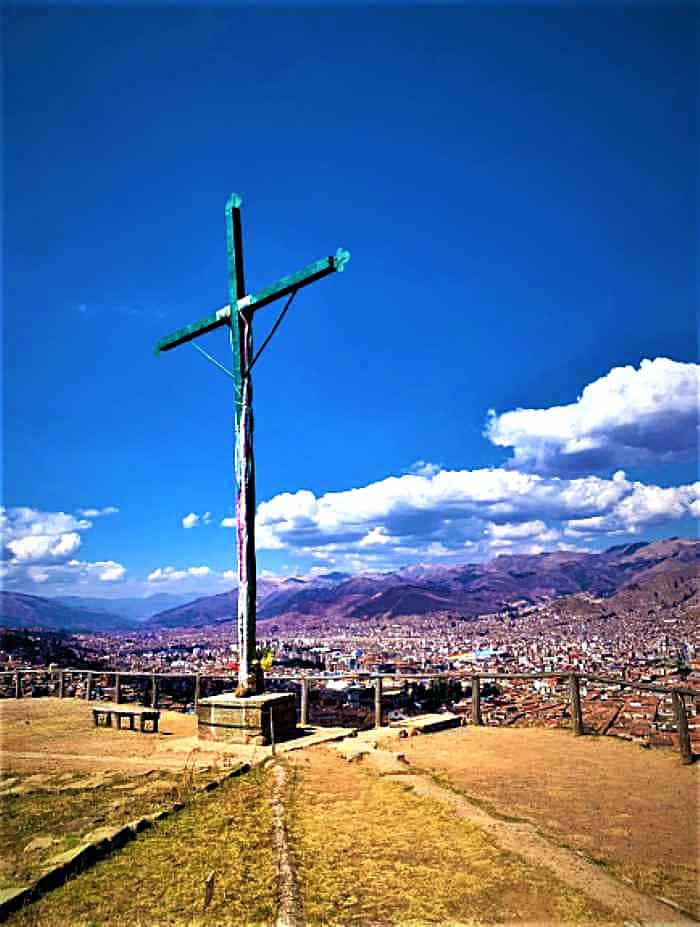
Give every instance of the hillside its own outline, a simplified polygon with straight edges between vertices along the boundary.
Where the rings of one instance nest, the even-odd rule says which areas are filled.
[[[86,631],[110,631],[129,630],[138,625],[132,620],[122,616],[87,608],[65,605],[57,600],[18,593],[3,591],[0,594],[0,625],[15,628],[31,628],[57,630]]]
[[[95,612],[102,612],[138,621],[146,619],[164,610],[186,604],[191,600],[191,596],[168,593],[159,593],[143,598],[130,597],[126,598],[108,598],[72,596],[57,596],[53,600],[70,607]]]
[[[500,611],[515,602],[536,603],[554,599],[561,600],[584,593],[603,602],[591,609],[626,614],[633,610],[652,613],[667,606],[698,610],[700,541],[673,539],[654,542],[619,545],[597,554],[572,551],[498,557],[487,563],[450,566],[423,564],[387,573],[350,574],[337,572],[306,579],[258,580],[258,621],[293,628],[315,619],[336,622],[429,615],[471,618]],[[236,613],[236,589],[183,603],[184,597],[166,593],[144,599],[83,599],[77,596],[55,599],[10,592],[0,592],[0,624],[13,628],[105,632],[204,627],[230,622]]]
[[[77,668],[86,665],[86,653],[80,642],[64,631],[53,631],[21,629],[8,629],[0,628],[0,650],[22,665],[39,666],[47,666],[51,663]]]

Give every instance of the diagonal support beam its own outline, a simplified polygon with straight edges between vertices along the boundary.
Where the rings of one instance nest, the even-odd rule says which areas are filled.
[[[255,311],[277,300],[334,272],[341,272],[351,257],[348,251],[339,248],[334,256],[327,257],[306,266],[296,273],[283,277],[272,285],[253,294],[248,295],[237,301],[237,310],[251,309]],[[231,309],[229,304],[214,313],[159,339],[154,350],[156,355],[186,343],[200,336],[230,323]]]

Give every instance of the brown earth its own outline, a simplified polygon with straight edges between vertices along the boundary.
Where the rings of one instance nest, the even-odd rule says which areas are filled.
[[[255,763],[270,755],[272,748],[198,740],[196,716],[161,709],[158,734],[101,727],[95,729],[90,708],[81,698],[0,699],[0,771],[5,774],[31,770],[73,770],[102,772],[106,769],[136,775],[149,770],[182,770],[185,765],[199,769],[228,767],[239,762]],[[333,728],[316,728],[309,726],[305,731],[304,745],[337,736],[344,732]],[[278,744],[276,749],[283,751],[301,744],[301,739]]]
[[[108,758],[113,768],[129,770],[134,764],[130,761],[161,759],[177,744],[196,736],[196,717],[168,711],[161,712],[159,734],[151,734],[94,727],[91,709],[83,700],[73,699],[42,698],[0,701],[0,725],[3,768],[42,764],[42,756],[47,765],[67,765],[60,757],[74,757],[77,762],[83,757],[82,766],[101,768],[100,759]],[[21,762],[21,754],[31,754],[25,764]]]
[[[15,700],[0,700],[0,767],[4,773],[26,770],[75,770],[100,772],[106,769],[133,774],[139,774],[151,769],[180,770],[186,765],[200,769],[227,765],[235,761],[253,761],[265,754],[263,748],[200,741],[197,736],[197,716],[166,710],[161,710],[159,732],[155,734],[94,726],[90,707],[80,699],[39,698]]]
[[[563,731],[532,729],[495,729],[470,727],[427,736],[412,737],[399,742],[411,767],[428,770],[493,815],[529,822],[560,845],[576,849],[647,894],[669,898],[696,915],[700,913],[698,889],[698,766],[681,766],[676,751],[652,750],[609,738],[577,737]]]

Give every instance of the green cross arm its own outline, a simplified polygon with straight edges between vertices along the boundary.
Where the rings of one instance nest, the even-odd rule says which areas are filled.
[[[333,272],[341,272],[351,257],[349,252],[339,248],[334,256],[327,257],[306,266],[296,273],[283,277],[270,286],[253,294],[249,294],[238,301],[238,310],[250,309],[256,311],[272,302]],[[192,340],[221,326],[230,324],[231,306],[227,305],[213,314],[180,329],[162,338],[156,343],[155,350],[156,355]]]

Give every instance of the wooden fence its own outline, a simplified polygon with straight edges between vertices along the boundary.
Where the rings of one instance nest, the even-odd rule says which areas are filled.
[[[489,672],[467,674],[463,672],[402,674],[382,673],[365,673],[357,671],[330,676],[318,675],[294,675],[266,674],[267,679],[300,683],[300,726],[307,726],[309,717],[309,690],[311,682],[350,679],[374,683],[374,727],[383,727],[383,679],[389,679],[401,681],[447,679],[472,680],[471,722],[476,725],[483,725],[481,702],[481,685],[483,681],[500,679],[511,680],[568,679],[572,732],[578,736],[585,734],[580,689],[581,680],[662,694],[671,695],[674,714],[678,732],[681,759],[684,764],[691,764],[694,758],[690,738],[685,698],[699,698],[700,691],[678,686],[673,687],[639,682],[618,677],[575,671],[521,673]],[[88,700],[92,697],[95,677],[114,677],[114,702],[121,703],[121,686],[125,679],[144,678],[150,680],[151,706],[158,707],[158,679],[192,679],[194,683],[194,705],[196,709],[200,698],[202,679],[222,679],[235,683],[232,674],[159,673],[92,670],[48,667],[0,671],[0,677],[14,677],[14,698],[22,698],[22,677],[33,674],[49,675],[56,678],[58,698],[64,698],[66,677],[85,676],[84,698]]]

